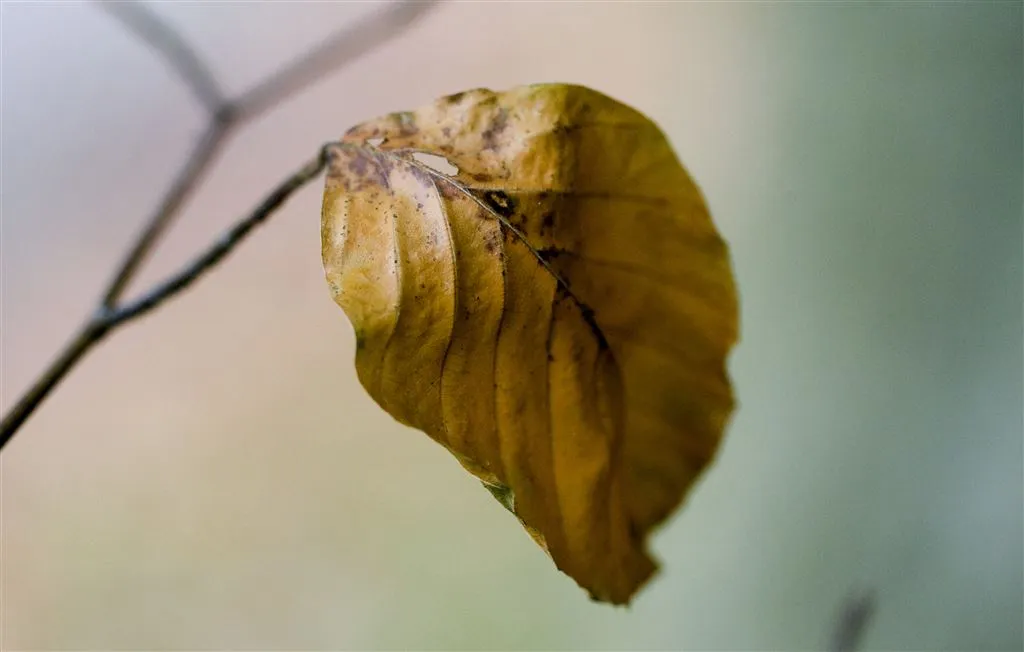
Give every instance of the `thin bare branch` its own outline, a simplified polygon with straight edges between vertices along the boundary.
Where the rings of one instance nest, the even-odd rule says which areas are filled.
[[[437,5],[437,0],[415,0],[392,3],[356,24],[338,31],[326,39],[303,57],[286,66],[242,95],[235,104],[240,115],[249,120],[280,103],[282,99],[293,96],[331,72],[356,59],[378,45],[394,37]]]
[[[21,426],[54,388],[78,362],[84,354],[102,339],[106,332],[90,320],[68,343],[57,357],[4,417],[0,425],[0,450],[10,440]]]
[[[145,43],[159,52],[164,60],[182,79],[191,91],[210,113],[214,113],[224,105],[226,100],[219,85],[210,70],[183,38],[141,2],[131,2],[100,0],[96,4],[121,23],[129,32],[134,34]]]
[[[394,2],[353,27],[341,30],[264,81],[235,101],[226,101],[210,73],[187,43],[155,14],[140,3],[118,2],[98,2],[100,6],[120,21],[139,38],[165,57],[209,111],[212,118],[207,129],[115,274],[103,297],[103,307],[113,308],[208,170],[232,132],[260,114],[296,94],[328,73],[343,66],[396,35],[436,5],[434,1]]]
[[[109,328],[113,328],[144,314],[187,287],[220,261],[229,253],[257,226],[280,207],[292,194],[317,177],[324,168],[327,160],[329,145],[325,145],[318,156],[284,181],[247,217],[238,222],[226,232],[204,252],[176,274],[153,288],[137,300],[120,307],[106,315],[102,320]]]
[[[103,308],[112,309],[121,298],[128,285],[176,216],[185,202],[194,191],[224,145],[231,129],[231,123],[221,120],[213,120],[199,141],[194,147],[182,169],[162,199],[155,213],[149,220],[113,277],[101,300]]]
[[[329,145],[325,145],[318,156],[286,179],[259,204],[251,213],[228,230],[203,253],[173,276],[158,285],[134,302],[112,309],[101,308],[71,341],[60,355],[0,423],[0,449],[4,446],[45,397],[88,350],[114,329],[143,315],[189,286],[236,248],[252,230],[279,208],[298,190],[318,176],[325,166],[329,152]]]
[[[876,599],[873,591],[865,591],[851,594],[842,605],[839,616],[831,634],[828,650],[832,652],[854,652],[859,649],[862,638],[875,611]]]
[[[210,124],[110,281],[93,316],[0,422],[0,450],[4,447],[40,404],[92,347],[113,330],[146,313],[193,283],[237,246],[251,230],[276,210],[289,196],[318,175],[325,165],[327,149],[278,187],[248,218],[244,219],[178,273],[127,304],[119,303],[128,286],[211,166],[227,138],[241,124],[294,95],[330,72],[396,35],[436,5],[433,1],[407,1],[394,3],[353,28],[343,30],[233,102],[225,100],[212,74],[182,37],[141,3],[115,2],[96,2],[163,57],[211,114]]]
[[[221,89],[210,71],[187,42],[158,16],[140,2],[96,1],[97,5],[158,54],[180,77],[212,117],[204,134],[194,147],[189,157],[116,271],[102,298],[102,308],[111,310],[120,299],[127,287],[211,165],[225,142],[232,126],[233,116]]]

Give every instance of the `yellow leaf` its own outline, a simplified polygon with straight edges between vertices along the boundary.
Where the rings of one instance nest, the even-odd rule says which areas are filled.
[[[416,111],[391,114],[354,127],[333,150],[323,200],[321,254],[332,295],[351,320],[357,337],[356,371],[365,389],[391,416],[440,442],[511,511],[560,568],[597,600],[626,604],[657,568],[645,549],[649,532],[671,514],[715,453],[735,402],[725,364],[738,332],[737,300],[727,247],[715,229],[701,195],[659,128],[642,114],[595,91],[574,85],[544,84],[503,91],[474,90],[446,97]],[[458,170],[449,174],[422,155],[442,157]]]

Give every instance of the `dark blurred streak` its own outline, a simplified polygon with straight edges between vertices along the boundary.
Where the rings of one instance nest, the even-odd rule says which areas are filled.
[[[214,113],[226,102],[219,85],[210,70],[185,40],[165,22],[141,2],[97,0],[96,4],[118,21],[130,32],[134,34],[145,43],[160,52],[164,60],[182,79],[197,98],[209,112]]]
[[[366,18],[356,25],[339,30],[301,58],[282,69],[263,82],[243,94],[236,103],[239,113],[248,119],[260,114],[280,102],[283,98],[295,95],[327,74],[355,60],[378,45],[391,39],[400,33],[439,4],[436,0],[391,2],[386,8]]]
[[[864,634],[875,612],[877,600],[873,590],[854,592],[848,596],[841,608],[839,615],[832,632],[828,647],[829,652],[853,652],[858,649]]]

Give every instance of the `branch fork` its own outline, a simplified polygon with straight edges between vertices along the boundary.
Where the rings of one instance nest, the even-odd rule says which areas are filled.
[[[236,99],[227,99],[209,69],[184,39],[141,2],[97,2],[99,6],[165,59],[209,113],[208,126],[103,292],[92,315],[0,422],[0,450],[5,446],[51,392],[95,345],[120,327],[144,315],[187,288],[228,255],[252,230],[282,206],[290,196],[318,176],[327,163],[328,145],[270,193],[253,211],[224,233],[204,251],[169,278],[149,289],[140,298],[122,303],[124,293],[210,168],[229,136],[242,125],[322,79],[326,75],[400,33],[434,7],[437,2],[406,0],[392,3],[356,25],[342,30]]]

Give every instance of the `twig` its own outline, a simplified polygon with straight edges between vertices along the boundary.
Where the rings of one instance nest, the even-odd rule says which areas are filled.
[[[221,260],[244,239],[246,235],[283,204],[293,193],[318,176],[326,164],[329,146],[324,146],[319,156],[308,163],[278,186],[250,215],[237,223],[220,237],[212,246],[170,278],[150,290],[137,300],[114,308],[101,307],[93,317],[81,330],[32,388],[15,406],[2,422],[0,446],[6,443],[50,391],[89,349],[115,328],[148,312],[190,285]]]
[[[212,74],[183,39],[140,3],[116,2],[98,2],[101,6],[150,46],[158,50],[210,112],[212,121],[119,269],[103,298],[103,307],[110,308],[114,306],[134,276],[205,174],[229,136],[236,128],[297,93],[331,71],[353,60],[373,47],[389,39],[432,7],[435,2],[400,2],[392,4],[354,27],[338,31],[320,45],[245,93],[236,101],[226,100]]]
[[[232,127],[232,121],[214,119],[190,154],[185,164],[163,198],[156,212],[151,218],[115,274],[101,300],[102,308],[112,309],[121,298],[128,285],[180,211],[185,202],[195,189],[224,145]]]
[[[235,101],[225,100],[213,76],[183,38],[141,3],[97,2],[137,36],[159,52],[211,114],[209,126],[105,289],[96,311],[0,422],[0,450],[5,446],[24,423],[86,353],[112,331],[146,313],[189,286],[236,247],[251,230],[281,206],[290,195],[317,176],[325,166],[328,148],[281,184],[248,217],[239,222],[197,258],[167,280],[150,289],[135,301],[120,303],[126,289],[210,167],[227,138],[245,122],[301,91],[327,74],[397,34],[432,8],[437,2],[395,2],[354,27],[342,30]]]
[[[842,605],[840,613],[831,635],[828,650],[832,652],[853,652],[858,649],[864,633],[875,611],[876,600],[873,590],[851,594]]]
[[[140,2],[97,1],[97,5],[106,11],[132,33],[162,54],[165,61],[183,80],[191,91],[210,113],[214,113],[226,102],[220,87],[210,70],[181,36],[156,16]]]
[[[381,43],[388,40],[438,4],[438,0],[420,0],[418,1],[393,3],[373,16],[351,27],[343,29],[329,37],[303,57],[287,66],[243,94],[235,104],[241,119],[249,120],[278,104],[284,99],[300,92],[330,72],[357,58]]]
[[[184,165],[117,270],[102,298],[101,306],[105,309],[112,309],[121,297],[128,285],[205,174],[225,142],[235,121],[227,101],[212,74],[187,43],[173,30],[140,2],[97,2],[97,5],[117,20],[130,32],[157,51],[210,113],[211,120],[201,139],[197,142]]]
[[[324,168],[328,160],[330,144],[321,147],[320,154],[284,181],[248,216],[235,224],[204,252],[173,276],[155,287],[138,299],[103,315],[100,321],[110,329],[140,316],[176,294],[196,280],[221,260],[257,226],[280,207],[292,194],[317,177]]]

